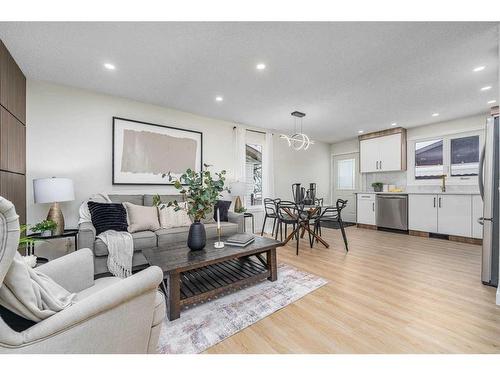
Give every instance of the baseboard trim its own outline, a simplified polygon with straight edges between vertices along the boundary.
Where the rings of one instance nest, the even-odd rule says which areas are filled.
[[[421,237],[429,237],[429,232],[417,231],[413,230],[409,230],[409,235]]]
[[[450,241],[454,241],[459,242],[473,244],[478,245],[482,245],[482,239],[471,238],[467,237],[457,236],[451,236],[450,234],[449,239]]]
[[[366,229],[377,230],[377,226],[375,225],[373,225],[365,224],[358,223],[356,224],[358,228]]]
[[[409,234],[413,236],[424,237],[428,238],[431,237],[437,238],[458,242],[478,245],[482,245],[482,239],[473,238],[460,236],[448,235],[433,234],[429,232],[410,230],[409,229]]]

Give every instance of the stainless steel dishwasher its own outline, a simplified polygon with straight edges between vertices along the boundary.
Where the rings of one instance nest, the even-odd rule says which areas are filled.
[[[408,196],[404,194],[377,194],[376,197],[377,202],[376,219],[376,223],[377,227],[388,228],[402,230],[408,230]]]

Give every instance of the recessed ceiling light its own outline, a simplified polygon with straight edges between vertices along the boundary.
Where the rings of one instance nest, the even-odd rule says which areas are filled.
[[[396,126],[397,124],[398,123],[395,122],[391,123],[391,126]]]
[[[222,102],[223,101],[223,97],[221,96],[216,96],[215,99],[217,102]]]
[[[260,63],[256,65],[256,69],[259,70],[263,70],[267,67],[266,66],[264,63]]]
[[[364,131],[362,130],[358,130],[358,134],[362,134]]]
[[[496,103],[496,100],[490,100],[486,103],[488,104],[492,104]]]
[[[434,113],[433,112],[432,117],[436,117],[439,116],[439,113]]]
[[[106,63],[105,62],[104,67],[109,70],[114,70],[116,69],[115,65],[114,65],[110,63]]]
[[[473,70],[474,72],[478,72],[484,70],[485,68],[485,66],[477,66],[479,67],[475,67]]]
[[[484,86],[486,87],[483,87],[479,90],[483,91],[486,91],[491,89],[493,87],[489,86]]]

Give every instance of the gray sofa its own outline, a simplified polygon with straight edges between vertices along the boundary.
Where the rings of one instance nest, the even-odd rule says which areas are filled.
[[[158,246],[167,246],[172,243],[187,241],[189,227],[176,227],[178,228],[160,229],[154,232],[150,231],[144,231],[132,233],[134,242],[133,271],[138,270],[147,266],[147,262],[140,250]],[[107,247],[101,240],[96,238],[96,231],[92,223],[87,222],[79,225],[78,242],[78,248],[88,248],[92,250],[94,254],[94,269],[96,277],[109,275],[107,264],[108,251]],[[238,214],[230,211],[228,216],[229,222],[221,222],[222,232],[225,236],[243,232],[244,222],[243,214]],[[112,202],[129,202],[138,205],[153,206],[153,195],[108,195]],[[216,226],[215,222],[210,224],[205,224],[207,239],[211,239],[217,237]],[[180,201],[181,197],[177,195],[161,195],[162,202],[168,202],[176,199]]]

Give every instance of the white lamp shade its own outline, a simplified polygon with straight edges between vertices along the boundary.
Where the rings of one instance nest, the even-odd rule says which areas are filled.
[[[232,184],[230,190],[231,190],[231,194],[235,197],[240,196],[240,197],[245,195],[246,191],[246,185],[244,182],[238,181],[233,183]]]
[[[75,199],[74,194],[73,180],[66,178],[59,178],[53,177],[51,178],[33,179],[34,203],[49,203],[71,201]]]

